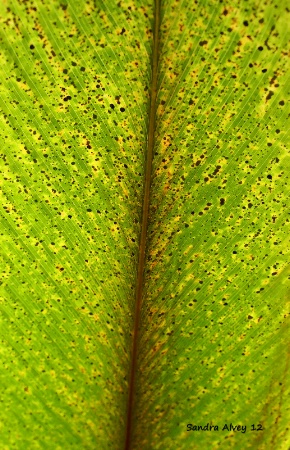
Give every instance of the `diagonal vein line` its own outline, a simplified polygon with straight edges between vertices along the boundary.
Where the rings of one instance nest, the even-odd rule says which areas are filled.
[[[132,425],[134,409],[135,385],[136,379],[138,348],[138,337],[142,299],[146,250],[146,244],[148,224],[150,192],[153,153],[156,110],[157,82],[158,72],[157,74],[158,64],[159,42],[160,14],[160,4],[161,0],[155,0],[154,19],[153,49],[152,58],[152,74],[151,81],[150,104],[146,162],[144,188],[144,195],[142,211],[142,219],[139,252],[138,269],[136,281],[135,307],[134,326],[132,338],[132,345],[131,362],[129,384],[128,402],[127,409],[127,422],[126,431],[125,450],[130,450],[132,439]]]

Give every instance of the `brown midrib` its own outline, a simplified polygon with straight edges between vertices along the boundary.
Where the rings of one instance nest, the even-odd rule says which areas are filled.
[[[139,250],[138,268],[136,282],[134,326],[132,337],[132,347],[128,399],[125,450],[130,450],[132,439],[132,422],[134,410],[134,398],[137,366],[138,346],[138,338],[143,287],[146,250],[146,246],[148,223],[150,194],[152,165],[154,142],[156,108],[157,82],[158,55],[159,51],[160,4],[160,0],[155,0],[154,13],[154,30],[153,39],[152,68],[149,118],[146,163],[144,186],[144,195],[142,213],[142,219]]]

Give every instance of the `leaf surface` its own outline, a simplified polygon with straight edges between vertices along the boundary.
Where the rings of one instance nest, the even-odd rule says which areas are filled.
[[[289,9],[286,2],[183,0],[149,1],[57,0],[31,1],[9,0],[0,4],[0,26],[1,192],[1,263],[0,316],[1,355],[0,424],[2,449],[122,449],[127,436],[127,449],[289,449],[289,207],[289,46]],[[187,424],[202,425],[218,425],[219,431],[187,431]],[[160,28],[153,41],[154,15],[160,9]],[[226,425],[247,425],[246,433],[222,429]],[[264,431],[251,431],[251,424],[261,424]],[[157,80],[152,67],[158,52]],[[128,427],[126,413],[128,399],[131,410]],[[147,199],[149,203],[148,228],[145,220]],[[152,169],[148,155],[153,150]]]
[[[9,1],[1,3],[1,174],[1,355],[1,448],[9,449],[16,448],[94,448],[115,449],[123,446],[125,427],[125,414],[119,413],[126,409],[133,309],[143,184],[150,69],[152,8],[149,1],[124,2],[120,5],[115,2],[56,1],[32,2]]]
[[[289,140],[289,104],[286,100],[289,96],[289,12],[285,2],[266,2],[246,1],[222,2],[208,1],[198,2],[170,0],[162,3],[156,131],[152,180],[146,275],[140,331],[134,448],[151,449],[226,449],[285,449],[289,447],[289,323],[285,320],[289,314]],[[187,424],[205,426],[218,425],[219,431],[187,431]],[[223,430],[224,424],[231,425],[247,425],[246,433]],[[262,424],[263,431],[251,431],[251,424]]]

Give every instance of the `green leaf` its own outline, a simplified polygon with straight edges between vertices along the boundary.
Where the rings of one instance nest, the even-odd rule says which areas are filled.
[[[251,0],[217,1],[146,1],[8,0],[0,4],[1,214],[1,249],[0,330],[1,348],[0,428],[2,449],[124,449],[171,449],[289,449],[289,229],[289,58],[289,10],[286,0],[262,2]],[[231,426],[246,426],[246,431],[233,431]],[[219,429],[195,430],[208,424]]]
[[[252,1],[218,2],[206,1],[197,5],[185,0],[178,8],[175,1],[163,2],[160,45],[157,122],[152,181],[146,281],[140,333],[134,449],[206,449],[213,448],[250,449],[289,448],[289,322],[284,321],[289,313],[289,129],[286,119],[289,115],[289,60],[285,59],[289,46],[289,13],[284,2],[259,5]],[[219,431],[187,431],[187,424],[206,426],[207,423],[219,426]],[[224,424],[247,425],[247,433],[222,431]],[[251,424],[262,424],[264,431],[251,431]]]
[[[121,6],[100,2],[77,1],[69,2],[50,1],[29,3],[10,1],[1,5],[1,139],[2,143],[1,160],[1,242],[2,265],[1,308],[1,448],[96,448],[117,448],[123,445],[126,423],[125,414],[130,353],[130,341],[140,225],[142,187],[147,126],[148,88],[150,81],[151,27],[153,11],[150,2],[123,2]]]

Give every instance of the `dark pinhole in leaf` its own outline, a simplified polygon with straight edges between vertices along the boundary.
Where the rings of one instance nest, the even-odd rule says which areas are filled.
[[[271,98],[274,94],[274,92],[270,90],[266,97],[266,100],[270,100]]]

